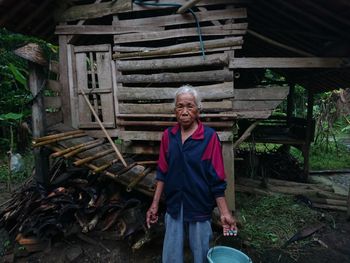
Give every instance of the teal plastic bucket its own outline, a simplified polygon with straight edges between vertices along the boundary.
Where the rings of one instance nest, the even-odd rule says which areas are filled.
[[[230,247],[224,246],[215,246],[209,250],[207,254],[207,258],[209,263],[252,263],[251,259],[245,254],[242,252],[236,249]]]

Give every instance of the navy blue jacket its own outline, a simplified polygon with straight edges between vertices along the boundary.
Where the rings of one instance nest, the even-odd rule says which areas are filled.
[[[205,126],[199,121],[197,130],[182,144],[181,135],[181,130],[179,124],[171,128],[166,129],[163,134],[161,144],[156,179],[164,182],[164,191],[167,208],[167,212],[174,218],[176,218],[183,203],[184,221],[204,221],[210,219],[212,211],[216,204],[215,198],[224,196],[224,192],[226,188],[226,184],[221,145],[217,134],[213,129]]]

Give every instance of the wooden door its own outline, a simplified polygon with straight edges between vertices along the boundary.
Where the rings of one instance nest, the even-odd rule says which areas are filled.
[[[77,109],[77,127],[82,128],[98,128],[99,126],[97,121],[88,106],[82,94],[81,89],[82,89],[89,99],[104,126],[107,128],[115,128],[115,118],[113,88],[111,60],[112,61],[110,45],[94,45],[92,46],[74,46],[72,50],[73,54],[73,71],[75,102],[76,102],[75,109]]]

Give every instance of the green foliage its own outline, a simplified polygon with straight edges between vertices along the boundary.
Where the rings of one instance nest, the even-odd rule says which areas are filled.
[[[329,146],[326,151],[325,145],[315,144],[311,144],[310,159],[310,170],[326,170],[331,169],[329,170],[343,169],[350,168],[350,151],[344,145],[338,144],[337,145],[333,142],[330,142]],[[303,162],[303,158],[301,152],[295,148],[291,148],[291,154],[301,162]]]
[[[0,148],[6,151],[11,147],[12,149],[11,141],[8,137],[14,137],[13,134],[17,134],[18,126],[22,121],[22,120],[31,115],[31,105],[32,95],[28,87],[27,78],[28,80],[28,65],[27,61],[19,57],[12,52],[14,50],[29,43],[37,43],[42,48],[47,59],[56,58],[58,51],[58,47],[39,39],[33,37],[12,33],[2,28],[0,31],[0,88],[1,92],[0,105],[0,125],[4,128],[0,130]],[[17,145],[15,141],[13,145]]]
[[[267,248],[279,248],[291,237],[299,230],[307,225],[311,225],[317,222],[319,217],[317,212],[304,205],[296,203],[291,197],[287,196],[278,195],[262,197],[250,196],[249,195],[237,193],[237,204],[242,205],[239,209],[240,213],[238,217],[243,226],[240,232],[241,237],[249,242],[254,247],[260,251]]]

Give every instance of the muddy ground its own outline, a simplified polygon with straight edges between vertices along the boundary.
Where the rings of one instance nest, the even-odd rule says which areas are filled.
[[[0,262],[54,262],[56,263],[65,262],[129,262],[156,263],[161,262],[162,240],[162,234],[155,238],[152,242],[145,245],[140,249],[135,251],[131,250],[131,245],[143,234],[141,230],[138,236],[121,241],[99,240],[95,238],[93,244],[76,237],[66,238],[59,238],[48,243],[45,251],[28,254],[23,251],[17,250],[15,258],[13,254],[4,255]],[[240,237],[220,237],[220,232],[215,232],[216,240],[215,245],[227,245],[241,250],[251,257],[253,262],[269,263],[280,262],[285,263],[294,262],[307,263],[350,262],[350,222],[346,221],[346,213],[338,213],[326,212],[331,214],[334,219],[333,225],[325,227],[310,237],[304,246],[298,246],[294,244],[285,249],[266,249],[262,251],[258,251],[250,247],[245,240],[241,240]],[[2,185],[1,189],[0,200],[1,204],[8,199],[10,195]],[[6,246],[6,237],[0,232],[0,247]],[[188,247],[186,247],[186,262],[191,262],[191,256]]]

